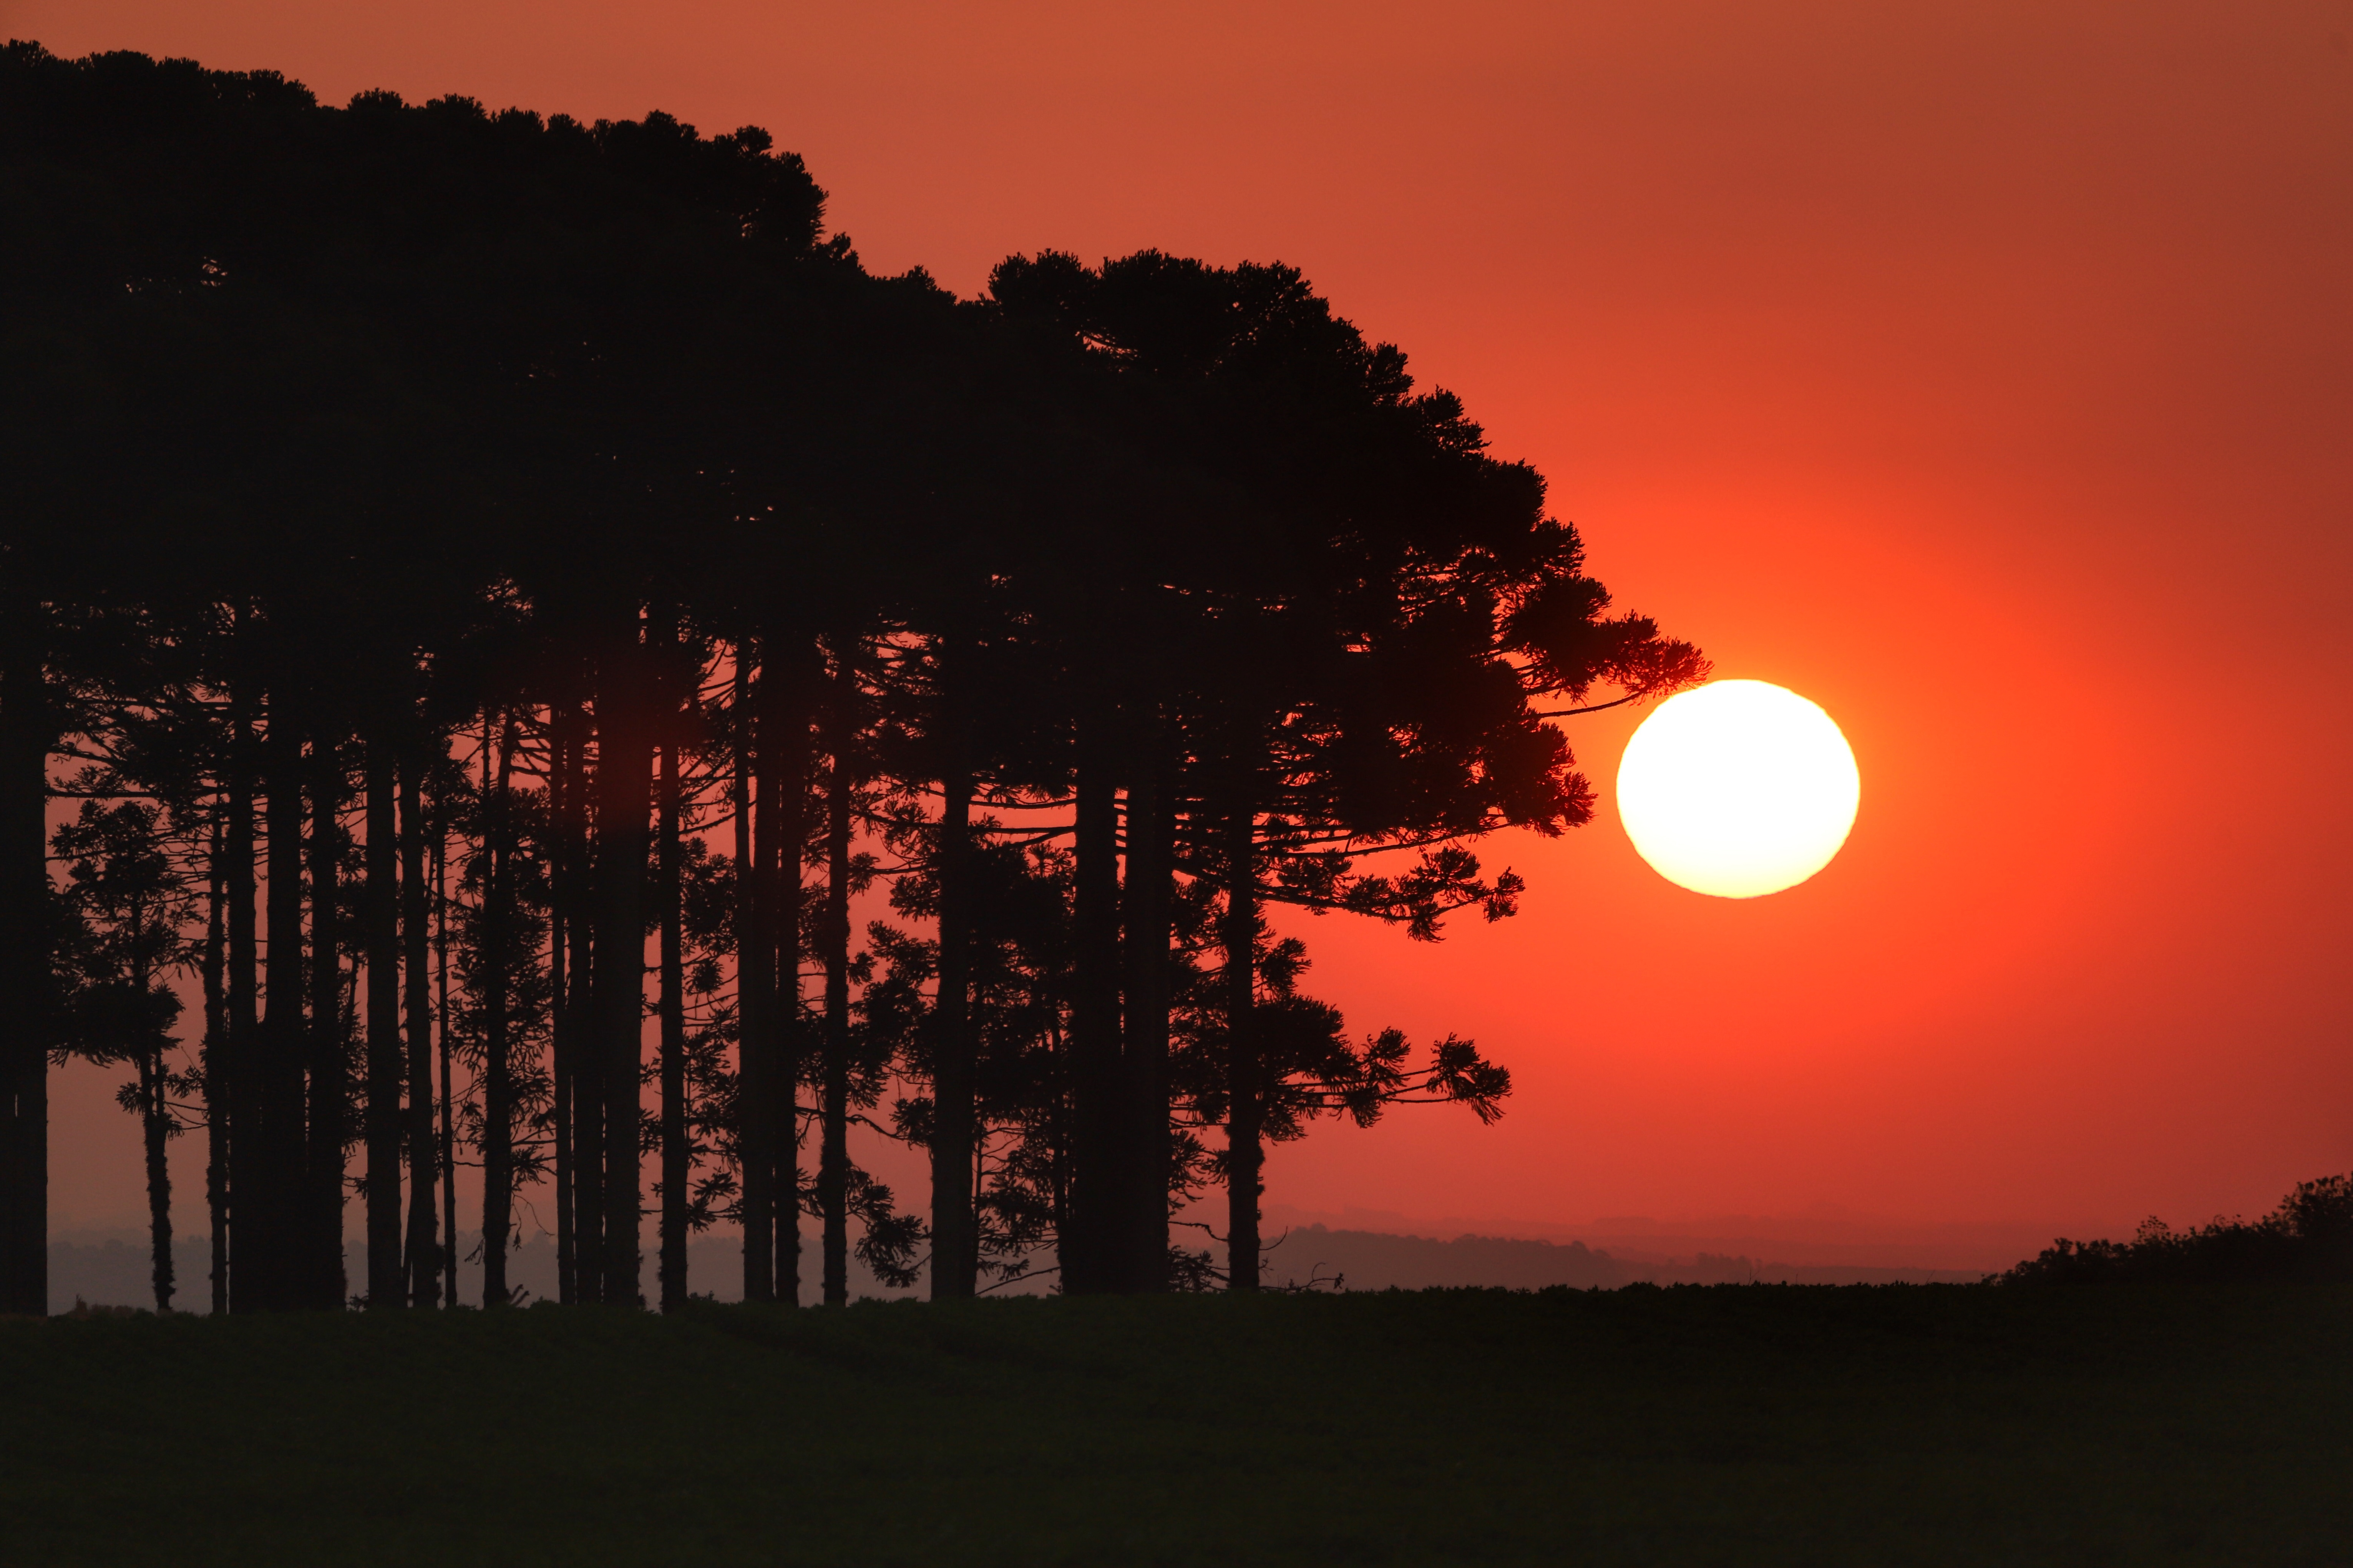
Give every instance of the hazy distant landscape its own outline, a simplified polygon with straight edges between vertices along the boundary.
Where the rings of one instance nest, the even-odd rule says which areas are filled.
[[[1715,1222],[1688,1238],[1665,1226],[1634,1229],[1634,1222],[1615,1222],[1606,1242],[1458,1234],[1443,1237],[1333,1226],[1311,1222],[1272,1227],[1270,1279],[1273,1284],[1352,1290],[1444,1288],[1613,1289],[1631,1283],[1929,1284],[1973,1282],[2038,1251],[2052,1238],[2046,1233],[1998,1262],[1976,1263],[1989,1239],[1933,1251],[1902,1242],[1855,1238],[1809,1242],[1761,1224],[1746,1235]],[[49,1246],[50,1311],[66,1311],[76,1304],[146,1306],[152,1300],[145,1237],[127,1229],[65,1232]],[[689,1248],[690,1289],[722,1302],[742,1300],[740,1244],[732,1235],[700,1237]],[[542,1237],[520,1247],[509,1261],[509,1276],[528,1300],[556,1298],[556,1258],[552,1240]],[[205,1311],[209,1245],[201,1237],[178,1240],[174,1248],[180,1307]],[[893,1300],[923,1295],[923,1281],[909,1289],[890,1289],[852,1258],[852,1295]],[[460,1300],[480,1300],[481,1268],[478,1259],[459,1266]],[[1049,1289],[1052,1276],[1045,1273],[997,1292],[1031,1294]],[[1927,1267],[1894,1259],[1957,1256],[1967,1267]],[[355,1244],[349,1252],[352,1277],[365,1277],[365,1247]],[[817,1280],[803,1279],[804,1303],[818,1300]],[[470,1255],[480,1237],[465,1235],[461,1243]]]
[[[1280,1282],[1361,1289],[1482,1287],[1611,1289],[1632,1283],[1686,1284],[1785,1283],[1817,1284],[1969,1283],[1984,1277],[1982,1270],[1862,1266],[1837,1262],[1795,1262],[1763,1248],[1662,1252],[1634,1248],[1590,1247],[1585,1243],[1464,1235],[1447,1239],[1310,1226],[1292,1231],[1273,1255],[1272,1277]]]
[[[2129,1233],[2135,1219],[2060,1215],[1972,1222],[1916,1222],[1822,1205],[1793,1215],[1727,1214],[1666,1219],[1637,1215],[1601,1216],[1579,1224],[1507,1215],[1411,1215],[1352,1205],[1333,1213],[1276,1202],[1266,1205],[1268,1239],[1313,1228],[1451,1242],[1466,1237],[1582,1246],[1629,1264],[1650,1268],[1694,1263],[1703,1255],[1748,1258],[1759,1266],[1860,1270],[1856,1281],[1888,1271],[1981,1278],[2038,1254],[2057,1237]],[[1286,1246],[1276,1252],[1279,1268],[1296,1268]],[[1506,1280],[1483,1279],[1448,1283],[1506,1284]]]

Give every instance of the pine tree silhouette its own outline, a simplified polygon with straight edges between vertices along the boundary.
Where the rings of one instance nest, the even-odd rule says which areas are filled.
[[[1557,834],[1587,820],[1592,798],[1554,718],[1670,691],[1705,674],[1698,652],[1612,606],[1532,469],[1495,458],[1455,398],[1416,387],[1399,350],[1367,341],[1293,268],[1140,253],[1091,267],[1053,252],[1008,259],[978,301],[863,269],[804,165],[753,127],[708,138],[666,115],[596,124],[374,92],[331,109],[284,79],[120,55],[63,62],[21,44],[0,55],[0,195],[14,216],[0,282],[38,305],[0,324],[9,403],[0,565],[0,1310],[44,1301],[46,1065],[75,1021],[47,962],[97,928],[61,926],[43,815],[67,746],[111,755],[106,789],[161,801],[180,877],[173,962],[205,995],[202,1055],[140,1092],[206,1124],[216,1303],[237,1311],[339,1306],[354,1153],[372,1307],[456,1302],[458,1162],[480,1161],[486,1300],[514,1300],[506,1264],[533,1188],[551,1184],[561,1300],[638,1305],[649,1175],[659,1195],[654,1300],[685,1305],[689,1236],[739,1221],[746,1297],[798,1300],[803,1213],[817,1226],[816,1286],[835,1304],[869,1271],[951,1299],[1050,1266],[1068,1291],[1156,1290],[1205,1277],[1169,1233],[1175,1209],[1223,1183],[1229,1284],[1256,1288],[1263,1150],[1322,1118],[1435,1100],[1493,1116],[1510,1080],[1470,1042],[1356,1031],[1299,988],[1307,960],[1281,911],[1354,913],[1434,940],[1451,913],[1510,914],[1521,883],[1472,847],[1501,828]],[[923,1145],[931,1173],[927,1226],[851,1157],[861,1125]],[[103,572],[72,541],[103,526],[123,542]],[[906,928],[850,918],[878,883]]]

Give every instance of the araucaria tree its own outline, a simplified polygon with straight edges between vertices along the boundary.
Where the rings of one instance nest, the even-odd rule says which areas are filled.
[[[1566,832],[1592,805],[1556,718],[1702,679],[1699,653],[1610,605],[1532,468],[1492,456],[1476,424],[1282,266],[1017,255],[977,300],[864,270],[803,163],[754,127],[709,138],[666,116],[603,123],[369,92],[333,109],[281,78],[117,54],[68,61],[20,43],[0,53],[0,1311],[45,1310],[46,1074],[63,1052],[120,1066],[148,1164],[159,1309],[188,1295],[170,1268],[172,1141],[201,1140],[216,1310],[454,1304],[460,1257],[480,1262],[484,1306],[518,1301],[512,1251],[552,1223],[562,1300],[684,1307],[695,1232],[739,1231],[745,1297],[843,1302],[865,1278],[955,1298],[1023,1278],[1077,1292],[1261,1286],[1263,1152],[1316,1121],[1431,1100],[1500,1115],[1510,1075],[1469,1041],[1356,1027],[1307,992],[1299,913],[1377,920],[1432,941],[1455,911],[1508,917],[1522,884],[1473,846],[1499,831]],[[908,1206],[870,1166],[886,1139],[921,1150],[930,1193]],[[1221,1186],[1220,1254],[1171,1242],[1173,1225]]]

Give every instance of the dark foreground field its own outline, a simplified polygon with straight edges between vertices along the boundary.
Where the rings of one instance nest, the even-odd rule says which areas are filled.
[[[2314,1287],[2049,1289],[1730,1287],[1663,1290],[1004,1301],[822,1311],[711,1307],[677,1321],[584,1309],[426,1315],[0,1322],[0,1563],[2339,1563],[2353,1558],[2353,1289]]]

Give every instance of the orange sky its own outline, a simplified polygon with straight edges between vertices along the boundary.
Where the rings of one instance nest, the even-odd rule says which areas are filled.
[[[1780,681],[1821,702],[1848,731],[1864,775],[1862,817],[1841,858],[1797,891],[1743,904],[1685,894],[1648,871],[1619,832],[1607,791],[1630,720],[1572,731],[1605,797],[1601,820],[1564,843],[1494,842],[1532,883],[1520,919],[1423,949],[1383,931],[1314,921],[1312,984],[1356,1024],[1471,1034],[1516,1070],[1520,1092],[1499,1127],[1427,1110],[1366,1133],[1332,1127],[1273,1157],[1270,1202],[1502,1221],[1798,1211],[1818,1203],[1917,1220],[2168,1216],[2266,1208],[2293,1180],[2353,1167],[2353,984],[2347,969],[2353,489],[2353,2],[1848,4],[949,5],[471,0],[357,7],[275,0],[0,0],[0,30],[68,54],[116,47],[287,71],[333,101],[369,86],[614,118],[664,107],[710,132],[757,121],[807,156],[871,268],[922,266],[967,293],[1005,252],[1057,246],[1093,258],[1144,247],[1297,264],[1371,335],[1404,344],[1420,374],[1462,394],[1502,452],[1537,462],[1619,597],[1707,647],[1722,673]],[[79,1075],[58,1107],[59,1218],[129,1216],[138,1206],[131,1122]]]

